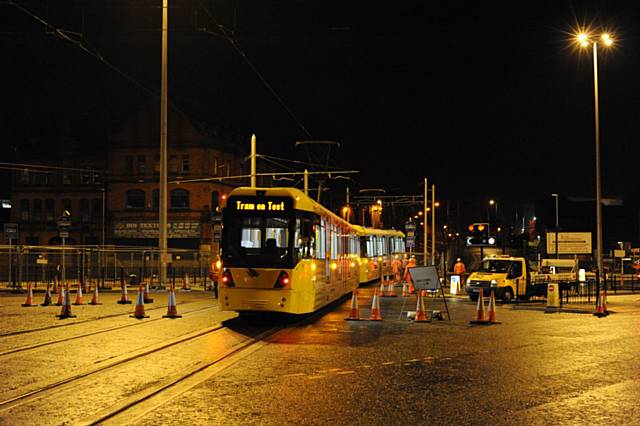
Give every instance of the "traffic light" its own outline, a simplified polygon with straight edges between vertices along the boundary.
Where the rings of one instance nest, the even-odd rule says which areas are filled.
[[[472,223],[468,228],[467,243],[466,241],[467,246],[488,246],[495,245],[495,238],[490,235],[489,223]]]

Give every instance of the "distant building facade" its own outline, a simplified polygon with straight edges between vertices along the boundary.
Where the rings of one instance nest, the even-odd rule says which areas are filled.
[[[97,154],[65,153],[58,158],[23,158],[24,168],[13,172],[11,221],[19,225],[19,238],[13,244],[42,245],[57,245],[61,243],[57,221],[66,209],[71,215],[71,225],[66,243],[76,245],[110,244],[136,246],[158,246],[160,156],[159,113],[157,106],[147,104],[139,108],[111,138],[105,151]],[[169,109],[168,129],[168,247],[209,250],[212,238],[212,219],[219,215],[219,206],[224,196],[237,185],[246,184],[246,180],[200,180],[218,177],[232,177],[246,174],[244,154],[248,149],[248,140],[232,133],[221,134],[203,129],[179,112]],[[29,167],[36,163],[40,167]]]

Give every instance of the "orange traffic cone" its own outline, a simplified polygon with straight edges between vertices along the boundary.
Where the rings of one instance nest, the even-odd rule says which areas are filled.
[[[478,295],[478,300],[476,312],[476,317],[475,319],[470,321],[470,323],[475,324],[487,324],[485,308],[483,298],[483,291],[481,288]]]
[[[51,284],[47,283],[45,295],[43,303],[42,302],[41,306],[47,306],[52,305],[52,301],[50,289],[50,285]]]
[[[381,278],[380,286],[378,290],[380,296],[383,297],[384,297],[385,293],[385,289],[383,279]]]
[[[24,307],[30,307],[37,306],[37,304],[34,304],[33,301],[33,295],[32,290],[30,282],[28,285],[27,283],[28,288],[27,292],[27,296],[26,300],[24,304],[21,305]]]
[[[417,296],[416,314],[415,317],[414,322],[431,322],[427,317],[423,299],[424,295],[424,291],[418,291]]]
[[[373,321],[382,321],[379,298],[377,292],[377,290],[374,290],[374,295],[373,295],[371,312],[370,317],[366,320]]]
[[[167,314],[162,317],[164,318],[181,318],[182,316],[177,313],[177,311],[175,293],[173,286],[173,285],[170,288],[168,303],[168,307]]]
[[[345,318],[345,320],[355,321],[359,321],[360,319],[360,315],[359,311],[357,294],[357,290],[353,290],[352,295],[350,312],[349,317]]]
[[[64,288],[63,293],[63,297],[64,299],[60,315],[56,316],[61,319],[72,318],[77,317],[71,313],[70,294],[69,290]],[[61,286],[62,288],[62,283]]]
[[[149,286],[147,282],[144,287],[144,295],[143,293],[144,302],[145,304],[149,303],[153,303],[154,299],[150,298],[149,293]]]
[[[128,299],[127,288],[126,284],[123,283],[121,289],[121,299],[116,303],[120,304],[131,304],[132,302]]]
[[[78,281],[77,294],[76,298],[74,304],[75,305],[84,305],[82,290],[82,284],[79,282]]]
[[[603,317],[608,315],[608,313],[606,310],[606,303],[605,299],[606,293],[603,289],[603,291],[599,296],[596,303],[596,310],[593,314],[594,316]]]
[[[144,304],[143,291],[142,285],[141,285],[138,290],[137,300],[134,312],[130,317],[134,317],[140,319],[145,318],[149,318],[149,316],[145,314]]]
[[[58,286],[58,297],[57,301],[55,305],[58,306],[62,306],[64,303],[64,289],[62,284],[61,282]]]
[[[386,295],[388,297],[397,297],[397,295],[395,292],[393,285],[393,284],[390,279],[387,283],[388,283]]]
[[[496,320],[496,305],[494,293],[493,288],[491,291],[488,309],[488,315],[487,322],[493,324],[499,324],[501,323]]]
[[[603,291],[602,304],[604,313],[607,315],[610,313],[607,308],[607,295],[606,288],[604,288]]]
[[[98,283],[96,280],[93,291],[93,296],[91,302],[88,304],[93,305],[99,305],[103,304],[99,302]]]
[[[183,291],[191,291],[190,284],[189,276],[186,272],[183,281],[183,285],[181,289]]]
[[[402,287],[402,297],[405,298],[408,296],[407,287],[406,281]]]

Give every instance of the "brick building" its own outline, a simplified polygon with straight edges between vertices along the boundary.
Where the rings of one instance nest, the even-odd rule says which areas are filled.
[[[67,244],[101,245],[104,233],[104,244],[143,246],[158,246],[159,174],[159,109],[155,102],[149,102],[138,109],[110,139],[104,152],[88,153],[80,149],[63,152],[59,157],[37,158],[22,158],[21,162],[39,167],[27,166],[13,173],[11,222],[19,224],[18,244],[61,244],[56,221],[66,209],[72,215]],[[247,173],[244,156],[250,142],[236,133],[206,130],[179,112],[170,108],[168,124],[168,180],[169,221],[168,247],[210,250],[212,218],[217,212],[221,197],[235,187],[248,181],[234,180],[196,182],[181,182],[196,179],[242,175]]]

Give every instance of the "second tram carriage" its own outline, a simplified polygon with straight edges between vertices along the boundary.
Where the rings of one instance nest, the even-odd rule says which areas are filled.
[[[390,273],[391,257],[404,255],[404,234],[398,231],[367,228],[349,223],[316,202],[296,188],[255,188],[243,187],[232,190],[223,206],[222,261],[223,271],[219,286],[220,305],[222,310],[241,311],[266,311],[300,314],[313,312],[352,291],[360,284]]]

